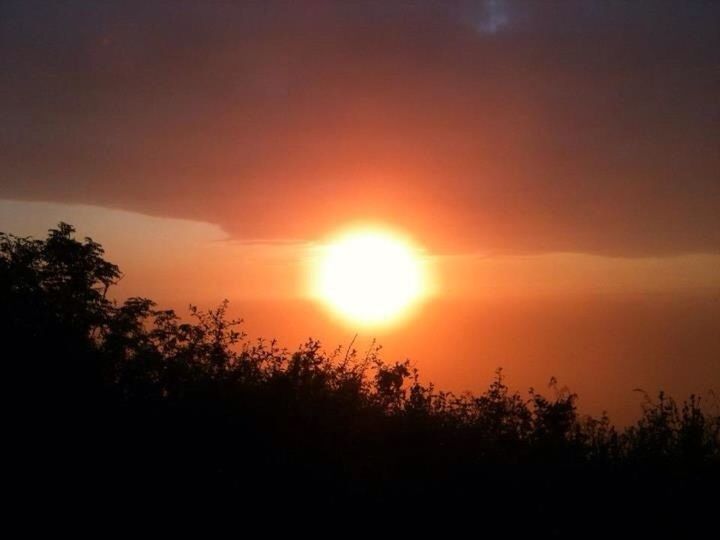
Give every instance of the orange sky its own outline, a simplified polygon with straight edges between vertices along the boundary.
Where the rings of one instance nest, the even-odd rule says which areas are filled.
[[[630,420],[641,403],[633,388],[664,389],[680,394],[716,389],[720,376],[720,255],[694,255],[641,258],[629,258],[563,253],[532,255],[427,255],[437,279],[437,291],[406,320],[387,328],[355,326],[310,297],[308,274],[314,243],[245,243],[231,240],[221,228],[206,223],[150,217],[128,212],[86,206],[0,201],[0,230],[39,236],[61,219],[76,224],[79,236],[88,234],[105,246],[108,258],[119,264],[125,275],[114,293],[118,299],[142,294],[182,313],[190,302],[210,308],[225,298],[231,299],[231,313],[245,319],[244,327],[251,338],[275,337],[292,349],[310,336],[321,338],[328,348],[349,343],[358,332],[357,346],[368,347],[374,337],[383,345],[386,359],[413,359],[425,378],[453,391],[482,390],[496,367],[504,367],[513,386],[542,388],[552,374],[580,394],[583,409],[597,414],[606,408],[619,422]]]
[[[720,31],[720,2],[577,0],[425,0],[413,1],[336,0],[237,2],[130,0],[115,2],[3,0],[0,4],[0,231],[39,235],[63,219],[100,242],[125,273],[116,296],[144,295],[181,310],[190,302],[209,307],[228,297],[251,335],[275,336],[291,348],[311,334],[331,346],[349,342],[357,330],[361,345],[378,336],[391,360],[408,356],[439,386],[459,391],[483,389],[496,366],[506,366],[511,384],[541,387],[552,374],[578,391],[588,411],[605,406],[622,421],[638,408],[634,387],[686,392],[720,387]],[[399,325],[358,330],[312,298],[308,285],[313,254],[327,237],[356,222],[375,224],[410,236],[436,280],[433,293]]]

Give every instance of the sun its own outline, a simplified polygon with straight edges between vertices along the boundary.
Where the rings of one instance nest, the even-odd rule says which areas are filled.
[[[353,324],[367,325],[379,325],[392,323],[400,319],[429,292],[427,274],[421,250],[409,240],[397,233],[377,228],[364,227],[343,232],[322,247],[319,259],[314,272],[314,294],[335,312]]]

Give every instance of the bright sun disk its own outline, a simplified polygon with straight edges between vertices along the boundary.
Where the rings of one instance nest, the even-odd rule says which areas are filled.
[[[324,247],[315,274],[315,294],[336,312],[354,323],[369,325],[383,324],[395,321],[428,292],[423,262],[419,252],[411,243],[398,235],[382,230],[363,229],[348,232],[336,238]]]

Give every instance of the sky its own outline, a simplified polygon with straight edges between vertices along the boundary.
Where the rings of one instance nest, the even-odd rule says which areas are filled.
[[[117,295],[147,295],[174,307],[232,299],[252,333],[285,338],[289,347],[314,332],[330,343],[350,341],[356,330],[331,318],[307,296],[308,261],[318,243],[350,222],[382,223],[414,238],[437,277],[437,289],[408,321],[376,332],[390,355],[409,356],[442,387],[479,390],[499,364],[523,386],[554,374],[588,396],[589,410],[604,402],[621,417],[632,405],[632,387],[644,386],[701,392],[720,385],[720,33],[720,3],[696,1],[575,1],[355,2],[21,1],[0,1],[0,230],[39,235],[62,218],[105,245],[125,273]]]

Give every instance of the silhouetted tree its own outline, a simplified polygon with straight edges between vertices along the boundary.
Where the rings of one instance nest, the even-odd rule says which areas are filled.
[[[252,500],[258,506],[275,505],[279,492],[300,504],[338,507],[338,501],[404,504],[412,508],[451,506],[484,507],[496,512],[525,512],[535,520],[549,512],[560,512],[566,521],[588,514],[577,500],[598,503],[606,493],[618,497],[620,510],[627,507],[627,494],[640,489],[645,509],[669,503],[656,494],[669,492],[673,503],[697,510],[701,500],[689,490],[716,481],[720,459],[720,415],[707,413],[694,395],[680,405],[661,392],[655,401],[646,395],[641,418],[635,425],[618,432],[607,419],[578,415],[575,395],[551,380],[549,398],[531,389],[527,397],[509,389],[500,369],[485,393],[456,395],[425,384],[409,361],[385,363],[374,344],[364,356],[351,348],[326,352],[319,341],[309,340],[294,352],[282,348],[274,341],[248,341],[237,320],[227,319],[227,302],[208,312],[192,306],[187,321],[171,310],[159,310],[149,298],[130,298],[119,304],[108,298],[108,291],[122,276],[117,266],[104,260],[103,248],[90,238],[77,241],[72,226],[62,223],[43,241],[0,233],[0,323],[5,371],[4,386],[16,412],[11,423],[27,447],[21,453],[38,481],[85,486],[87,493],[138,499],[213,501],[218,504]],[[520,495],[528,486],[546,491],[547,496]],[[568,490],[583,494],[578,500],[563,499]]]

